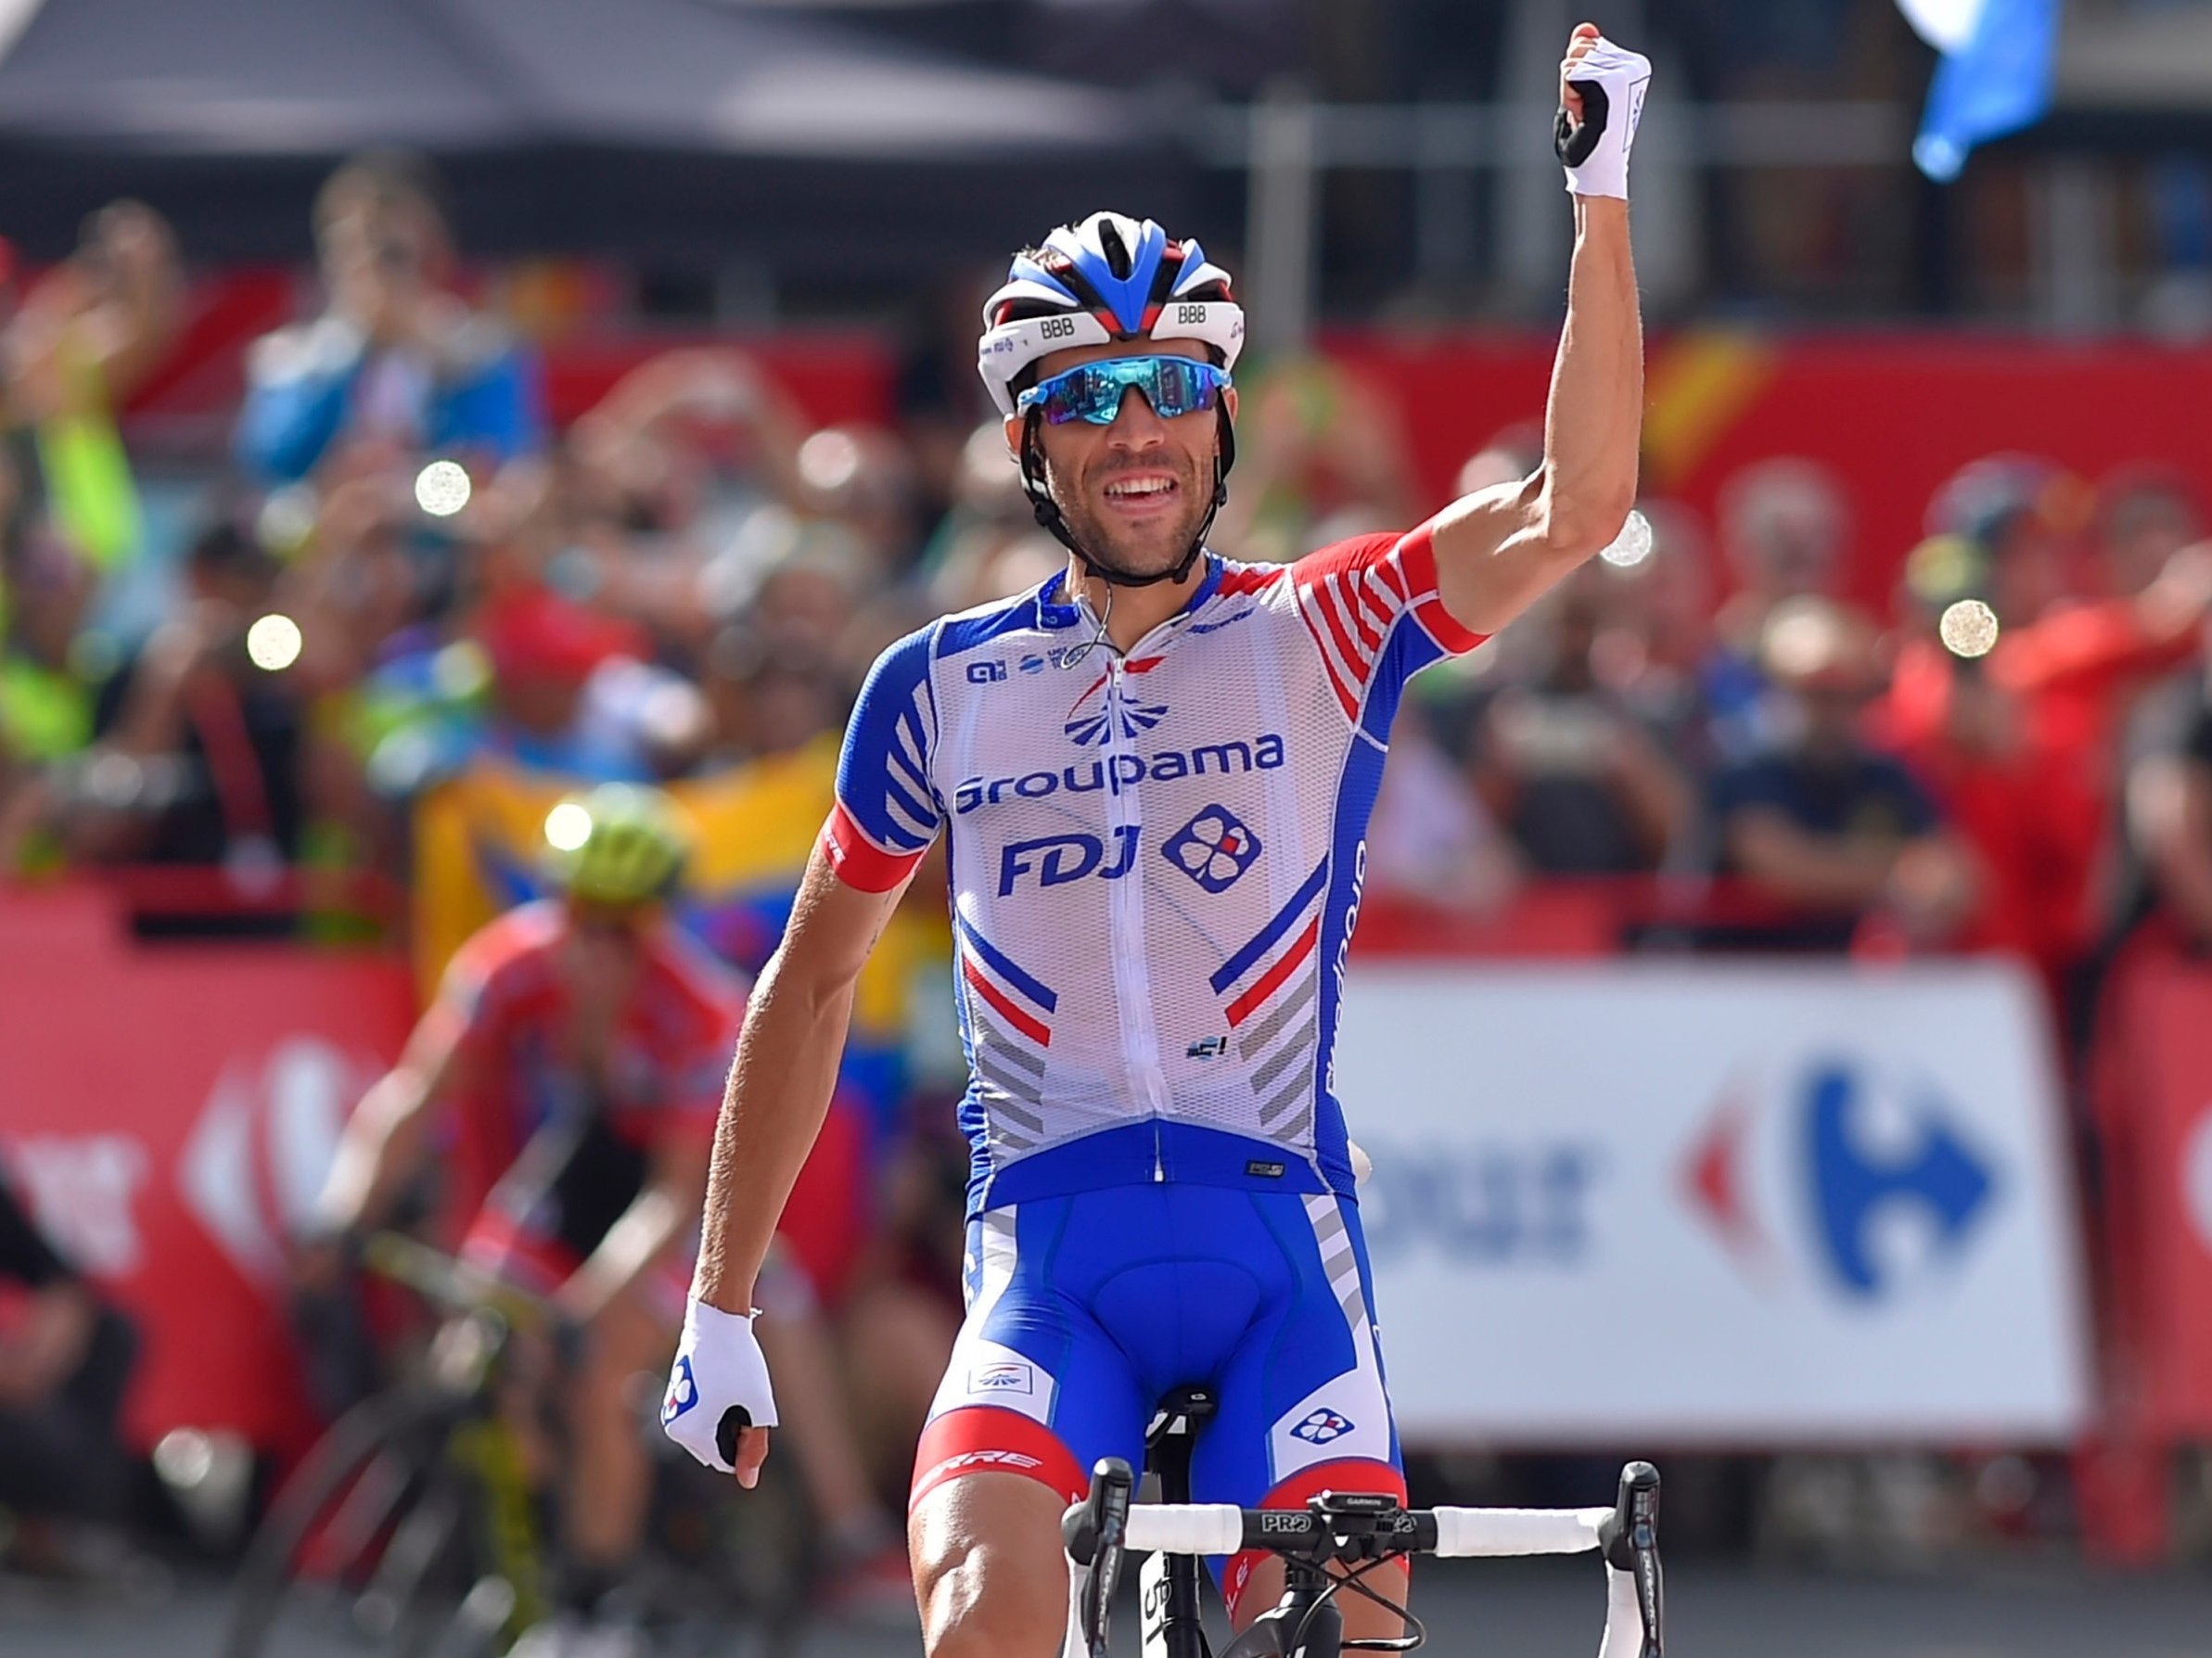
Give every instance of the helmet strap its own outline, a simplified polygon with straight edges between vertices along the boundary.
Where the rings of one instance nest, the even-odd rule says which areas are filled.
[[[1042,414],[1032,408],[1024,426],[1019,455],[1021,483],[1038,524],[1068,549],[1090,575],[1113,586],[1144,587],[1165,581],[1179,582],[1185,579],[1202,552],[1220,508],[1228,499],[1226,478],[1235,458],[1233,428],[1226,407],[1218,408],[1218,440],[1212,498],[1183,557],[1171,568],[1147,575],[1133,575],[1101,562],[1079,542],[1050,491],[1038,436]]]

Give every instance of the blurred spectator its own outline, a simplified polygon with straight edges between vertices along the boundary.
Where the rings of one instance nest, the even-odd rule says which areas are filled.
[[[1231,557],[1256,561],[1288,560],[1333,540],[1363,532],[1403,529],[1421,518],[1402,422],[1386,395],[1341,365],[1317,356],[1280,362],[1263,371],[1247,386],[1237,434],[1237,478],[1210,539]]]
[[[474,311],[449,289],[453,249],[436,186],[425,165],[407,156],[382,154],[357,158],[332,174],[316,199],[313,226],[328,310],[314,322],[291,325],[256,342],[249,359],[249,389],[236,436],[237,459],[249,473],[264,481],[298,480],[360,448],[382,465],[435,451],[469,464],[492,466],[540,447],[543,438],[536,368],[502,325]]]
[[[2098,876],[2109,864],[2119,739],[2129,709],[2146,686],[2190,657],[2212,589],[2212,556],[2189,548],[2169,555],[2161,574],[2132,597],[2066,601],[2060,587],[2067,520],[2052,497],[2056,470],[2001,458],[1968,468],[1938,495],[1929,519],[1953,528],[1918,547],[1906,563],[1907,608],[1920,623],[1899,650],[1895,679],[1877,719],[1882,740],[1912,759],[1978,848],[1993,882],[1978,941],[2025,949],[2059,989],[2109,925]],[[1943,637],[1977,604],[1994,625],[1994,641]]]
[[[114,416],[166,351],[180,324],[181,273],[174,240],[166,221],[141,203],[122,199],[87,219],[77,249],[32,287],[0,338],[13,455],[19,472],[17,499],[7,519],[8,540],[15,541],[41,518],[74,550],[102,569],[111,569],[136,549],[140,532],[137,497]]]
[[[185,603],[100,690],[95,721],[97,740],[74,772],[64,807],[65,835],[73,852],[89,859],[224,865],[239,878],[265,883],[298,854],[305,817],[300,769],[303,720],[300,687],[291,675],[255,665],[246,643],[250,623],[272,610],[278,567],[258,542],[225,518],[200,533],[185,557]]]
[[[734,622],[718,633],[708,654],[703,684],[712,714],[713,736],[706,761],[711,766],[794,753],[814,741],[839,733],[844,703],[830,660],[794,638],[774,636],[745,622]]]
[[[2005,627],[2019,628],[2039,620],[2069,593],[2073,543],[2091,510],[2087,485],[2054,463],[2031,455],[2000,453],[1968,464],[1938,489],[1926,512],[1926,533],[1959,538],[1978,550],[1985,563],[1986,597]]]
[[[1521,860],[1462,772],[1438,746],[1418,698],[1408,698],[1399,713],[1368,835],[1366,889],[1375,895],[1440,906],[1458,912],[1480,912],[1498,908],[1520,884]]]
[[[1726,939],[1729,944],[1830,950],[1849,946],[1869,919],[1892,922],[1912,946],[1937,946],[1954,935],[1976,899],[1972,861],[1941,823],[1934,802],[1899,761],[1869,746],[1860,733],[1860,717],[1883,687],[1874,629],[1864,616],[1828,601],[1799,597],[1774,607],[1764,632],[1759,666],[1785,698],[1792,733],[1761,755],[1730,767],[1715,781],[1713,810],[1720,874],[1740,877],[1795,913],[1782,925]]]
[[[67,1569],[67,1539],[50,1527],[53,1521],[120,1521],[128,1493],[129,1462],[119,1431],[119,1419],[137,1346],[129,1323],[101,1302],[43,1237],[4,1180],[0,1180],[0,1280],[19,1295],[0,1320],[0,1508],[19,1522],[6,1549],[10,1566],[36,1571]]]
[[[1543,460],[1543,437],[1539,422],[1519,422],[1501,429],[1462,465],[1454,482],[1455,499],[1505,482],[1521,480],[1534,474]]]
[[[843,425],[825,427],[810,435],[799,448],[796,465],[808,509],[845,529],[878,580],[902,576],[918,557],[924,539],[919,485],[911,456],[896,434],[874,426]]]
[[[92,735],[94,702],[72,650],[96,586],[94,571],[59,538],[39,532],[0,547],[0,778],[8,763],[45,763],[64,759],[81,750]]]
[[[1732,760],[1745,759],[1771,744],[1781,733],[1760,660],[1761,640],[1775,606],[1795,597],[1835,597],[1849,548],[1850,520],[1848,503],[1839,482],[1824,466],[1802,457],[1777,457],[1746,466],[1727,479],[1719,504],[1720,548],[1736,586],[1715,618],[1716,648],[1704,672],[1714,741],[1720,754]]]
[[[2129,871],[2121,919],[2123,929],[2142,936],[2147,918],[2155,923],[2140,940],[2202,956],[2212,954],[2212,621],[2204,630],[2205,657],[2178,685],[2171,741],[2155,745],[2129,766],[2124,789]]]
[[[938,526],[923,556],[923,569],[930,584],[931,597],[941,612],[958,612],[1042,582],[1064,567],[1065,552],[1040,533],[1032,509],[1021,488],[1016,464],[1006,447],[1003,423],[994,418],[975,427],[963,447],[953,478],[952,506]]]
[[[1618,695],[1670,757],[1695,778],[1709,776],[1715,763],[1705,676],[1712,650],[1712,589],[1708,544],[1695,516],[1675,503],[1644,501],[1637,510],[1649,532],[1649,546],[1636,558],[1632,542],[1624,544],[1622,555],[1605,554],[1594,570],[1602,591],[1603,630],[1591,647],[1596,677]]]
[[[594,781],[645,781],[679,772],[695,760],[709,736],[709,710],[697,687],[682,676],[652,663],[649,641],[641,630],[541,587],[524,585],[493,596],[475,624],[493,669],[492,719],[484,739],[491,749],[534,769]]]
[[[1554,874],[1622,874],[1656,869],[1690,826],[1694,799],[1688,784],[1628,703],[1601,678],[1599,643],[1607,574],[1602,568],[1582,569],[1564,583],[1521,623],[1535,656],[1523,681],[1495,692],[1477,724],[1473,763],[1477,788],[1532,870]]]
[[[660,637],[692,652],[704,646],[714,616],[743,601],[758,574],[742,562],[747,527],[766,504],[801,502],[805,495],[797,461],[806,436],[802,415],[751,357],[733,350],[687,350],[657,355],[629,373],[571,428],[563,451],[569,523],[549,573],[571,595],[646,623]]]
[[[2173,555],[2203,534],[2203,519],[2195,491],[2181,475],[2160,468],[2129,467],[2106,479],[2100,491],[2095,528],[2101,592],[2112,597],[2134,598],[2155,580]]]

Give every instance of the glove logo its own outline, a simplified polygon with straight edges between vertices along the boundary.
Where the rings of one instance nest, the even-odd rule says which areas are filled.
[[[699,1399],[690,1357],[686,1355],[678,1358],[661,1415],[664,1427],[696,1407]]]

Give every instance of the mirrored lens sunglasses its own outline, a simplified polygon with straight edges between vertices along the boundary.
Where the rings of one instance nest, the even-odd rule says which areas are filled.
[[[1100,426],[1111,425],[1119,413],[1124,392],[1132,388],[1142,390],[1155,412],[1166,419],[1216,408],[1221,392],[1234,384],[1228,372],[1205,362],[1176,355],[1106,359],[1079,365],[1043,381],[1018,396],[1016,407],[1023,414],[1041,407],[1048,423],[1058,426],[1080,418]]]

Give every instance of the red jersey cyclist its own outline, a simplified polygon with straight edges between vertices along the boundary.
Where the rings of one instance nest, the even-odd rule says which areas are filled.
[[[1642,394],[1640,325],[1626,213],[1628,159],[1649,66],[1582,25],[1569,41],[1557,138],[1574,203],[1575,248],[1541,466],[1531,476],[1464,497],[1405,533],[1356,538],[1283,567],[1237,564],[1205,545],[1230,469],[1242,317],[1224,271],[1153,223],[1101,212],[1019,253],[984,313],[978,362],[1040,522],[1068,546],[1068,566],[1029,593],[934,623],[889,648],[872,670],[848,729],[835,807],[782,942],[752,997],[718,1131],[701,1256],[663,1424],[698,1457],[749,1480],[766,1452],[777,1401],[748,1314],[774,1225],[829,1101],[858,969],[931,842],[947,836],[962,1025],[972,1077],[960,1114],[972,1145],[965,1320],[918,1448],[908,1533],[931,1658],[1052,1658],[1067,1630],[1068,1578],[1057,1521],[1099,1456],[1139,1460],[1152,1407],[1178,1384],[1207,1384],[1219,1403],[1191,1465],[1196,1501],[1300,1506],[1322,1487],[1404,1493],[1333,1058],[1345,953],[1362,897],[1365,830],[1401,688],[1412,672],[1498,630],[1617,534],[1635,494]],[[1219,1562],[1232,1619],[1242,1628],[1280,1596],[1279,1561]],[[1395,1613],[1362,1600],[1344,1607],[1348,1638],[1400,1636]],[[1402,1570],[1386,1565],[1367,1581],[1401,1599]]]
[[[663,904],[685,867],[689,838],[671,802],[657,790],[612,784],[556,805],[545,820],[544,868],[557,895],[500,915],[458,950],[395,1068],[369,1090],[349,1124],[319,1208],[325,1232],[354,1235],[381,1222],[428,1162],[447,1107],[458,1107],[454,1162],[496,1177],[462,1244],[463,1256],[518,1286],[549,1297],[583,1334],[581,1362],[568,1380],[561,1620],[524,1638],[531,1653],[623,1652],[620,1631],[590,1627],[592,1606],[623,1574],[640,1540],[651,1473],[629,1381],[664,1366],[680,1321],[716,1111],[744,1003],[743,983],[666,918]],[[897,1535],[876,1506],[836,1400],[835,1376],[805,1280],[782,1262],[762,1293],[775,1314],[762,1332],[780,1366],[799,1371],[799,1461],[834,1556],[862,1558]]]

